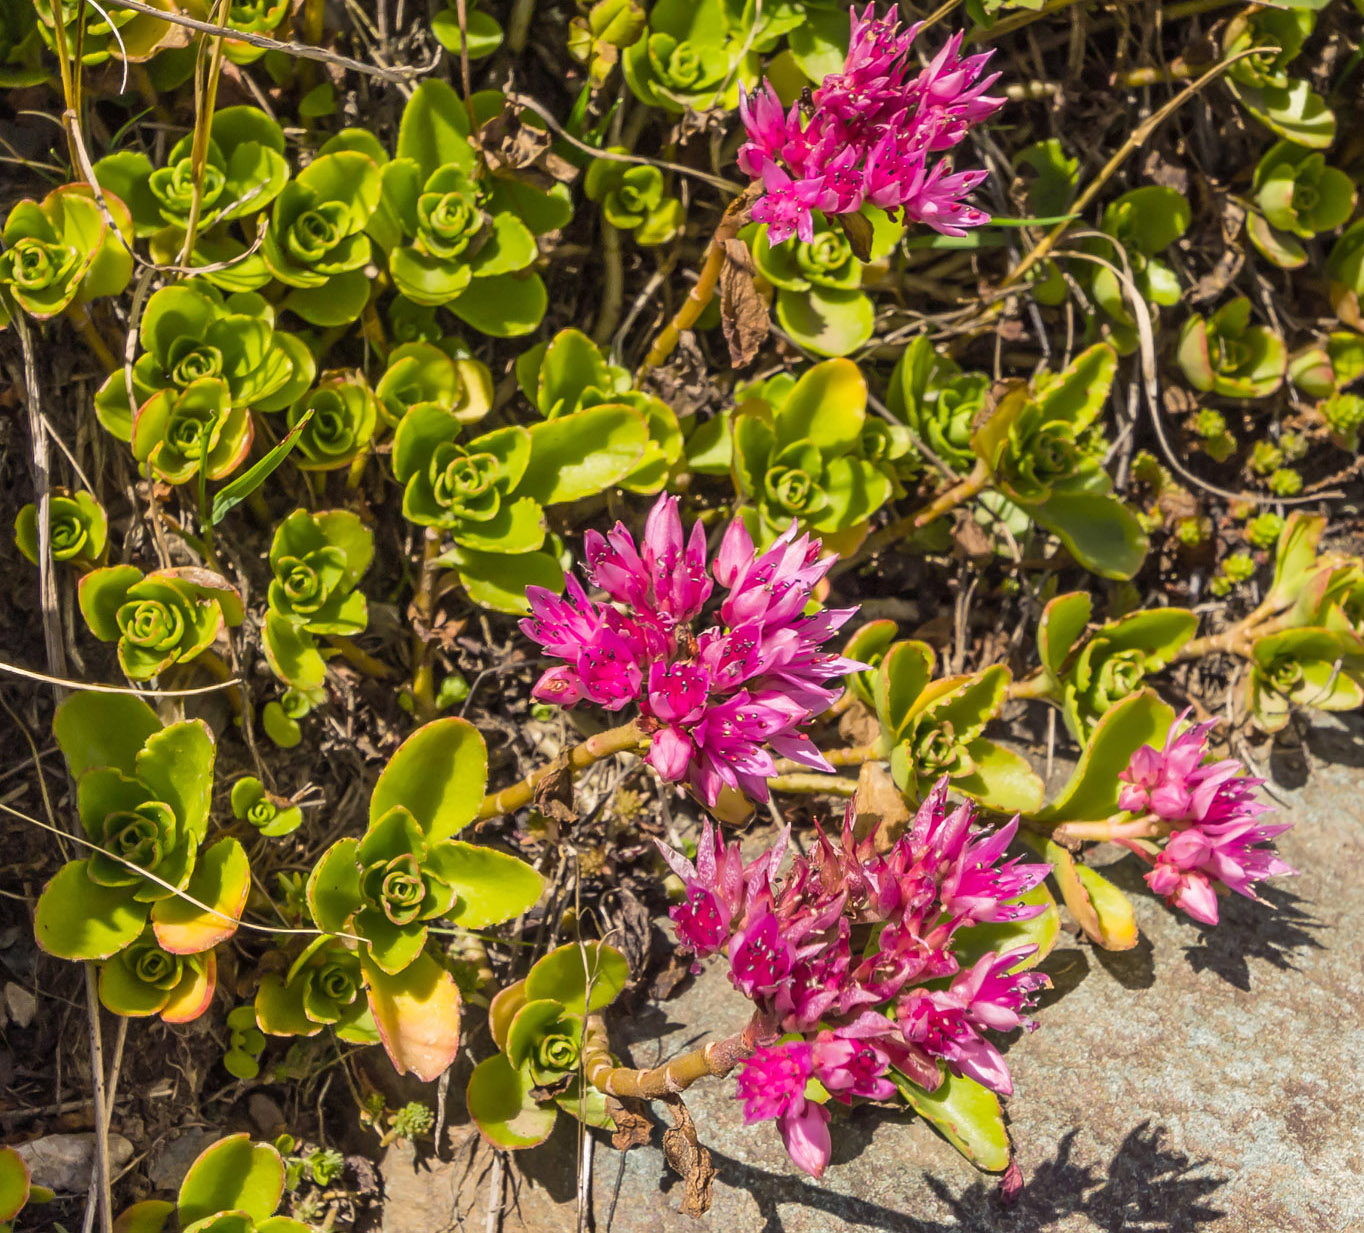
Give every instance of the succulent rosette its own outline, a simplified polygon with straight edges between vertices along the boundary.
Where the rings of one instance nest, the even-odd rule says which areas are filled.
[[[111,566],[93,570],[81,579],[78,594],[80,608],[91,631],[103,641],[117,642],[120,665],[130,680],[147,680],[176,663],[188,662],[213,643],[226,622],[235,625],[241,621],[241,603],[234,589],[217,575],[197,569],[168,569],[145,575],[134,566]]]
[[[283,187],[275,201],[261,251],[267,269],[278,281],[291,288],[284,305],[317,326],[345,325],[358,317],[369,297],[370,280],[364,269],[372,259],[371,242],[364,229],[378,206],[381,186],[380,169],[366,153],[343,149],[320,155]]]
[[[320,937],[310,941],[282,976],[271,974],[263,978],[255,999],[256,1020],[262,1031],[272,1035],[313,1036],[330,1027],[343,1042],[367,1044],[378,1043],[379,1037],[365,994],[365,984],[358,954],[334,938]]]
[[[4,245],[0,257],[0,284],[24,312],[41,321],[64,311],[71,304],[119,294],[128,284],[132,268],[132,224],[126,205],[111,193],[104,199],[117,228],[111,230],[88,185],[70,184],[54,189],[40,202],[24,199],[13,206],[0,233]]]
[[[136,941],[99,965],[98,993],[101,1003],[112,1012],[131,1017],[158,1015],[167,1023],[189,1022],[203,1014],[211,1003],[216,986],[216,959],[212,950],[196,954],[175,954],[163,949],[150,924]]]
[[[679,232],[683,219],[683,209],[680,201],[667,195],[661,170],[655,166],[615,160],[598,159],[589,164],[583,187],[589,199],[601,204],[604,219],[610,226],[633,233],[634,241],[642,246],[653,246],[667,242]],[[626,153],[621,147],[611,147],[613,153]]]
[[[65,864],[40,895],[34,923],[39,943],[49,953],[67,959],[108,959],[141,940],[147,943],[107,978],[140,1007],[157,1000],[152,1010],[129,1009],[120,1013],[159,1013],[175,998],[177,1012],[188,1012],[204,993],[204,982],[212,977],[211,957],[178,969],[157,956],[144,932],[150,919],[155,948],[173,955],[199,956],[234,932],[250,885],[245,855],[234,839],[224,839],[199,852],[207,830],[215,751],[213,740],[202,720],[187,721],[164,727],[144,701],[125,695],[77,694],[60,706],[53,728],[77,784],[77,810],[83,830],[96,851],[90,857]],[[131,985],[148,979],[164,1000],[145,989],[138,1002]]]
[[[302,824],[302,810],[297,806],[267,791],[256,776],[244,776],[234,783],[229,800],[234,817],[246,821],[264,838],[277,838],[293,833]]]
[[[213,376],[190,381],[183,389],[163,389],[152,395],[135,413],[130,427],[133,456],[171,484],[183,484],[202,475],[216,481],[232,473],[247,458],[254,435],[254,426],[245,406],[234,406],[227,382]]]
[[[73,0],[30,0],[37,15],[39,35],[54,54],[60,51],[55,31],[58,20],[63,24],[67,48],[76,45],[79,32],[82,66],[94,68],[114,60],[136,63],[146,62],[163,50],[184,46],[189,40],[189,33],[184,27],[156,15],[113,6],[107,12],[105,6],[80,6]],[[176,0],[152,0],[148,7],[163,13],[177,12]],[[84,29],[78,32],[75,25],[78,13],[82,16]]]
[[[206,231],[232,220],[250,217],[269,207],[289,179],[283,132],[278,124],[256,106],[234,106],[214,112],[201,180],[198,226]],[[102,158],[94,168],[101,187],[114,192],[129,206],[137,236],[149,236],[166,227],[176,228],[182,240],[193,206],[196,187],[192,135],[185,136],[171,148],[165,166],[157,167],[140,151],[123,151]]]
[[[298,464],[303,470],[326,471],[349,466],[367,449],[377,427],[378,413],[375,395],[361,372],[354,370],[333,370],[322,374],[316,386],[302,394],[288,409],[286,420],[289,429],[297,427],[307,414],[312,413],[298,439]]]
[[[102,425],[121,440],[131,440],[134,409],[165,390],[178,395],[196,381],[211,379],[225,382],[232,407],[271,413],[285,409],[310,387],[316,374],[315,360],[301,337],[276,327],[274,306],[253,291],[224,294],[203,278],[192,278],[157,290],[148,300],[139,324],[139,339],[142,350],[132,366],[132,399],[129,403],[127,374],[122,368],[110,375],[96,394],[95,406]]]
[[[985,411],[991,382],[986,373],[965,372],[948,356],[937,353],[926,335],[919,335],[901,356],[892,375],[886,398],[887,410],[914,433],[931,453],[954,471],[968,472],[976,460],[970,441],[977,423]]]
[[[59,487],[50,492],[48,524],[51,556],[54,561],[71,563],[87,570],[102,563],[107,551],[108,529],[107,517],[101,505],[88,492],[78,491],[73,493]],[[22,507],[15,521],[15,542],[22,554],[36,566],[39,562],[39,542],[38,508],[33,502]]]
[[[431,403],[453,414],[460,424],[472,424],[485,416],[491,407],[493,390],[491,375],[486,365],[470,356],[460,345],[442,346],[423,341],[413,341],[396,346],[389,354],[385,372],[374,387],[380,415],[389,426],[395,427],[410,409],[420,404]]]
[[[864,456],[867,392],[865,380],[851,360],[834,359],[815,365],[799,376],[784,374],[743,390],[733,418],[734,473],[740,493],[756,511],[763,541],[773,540],[794,520],[802,530],[828,538],[841,535],[853,541],[861,536],[873,514],[893,495],[894,483],[888,468]]]

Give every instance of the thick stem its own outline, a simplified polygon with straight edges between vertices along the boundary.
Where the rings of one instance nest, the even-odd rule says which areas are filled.
[[[635,751],[648,739],[636,721],[632,722],[595,735],[575,746],[560,757],[541,767],[516,784],[485,796],[477,816],[482,819],[500,816],[525,806],[533,800],[536,787],[548,775],[566,762],[571,771],[582,770],[603,759],[618,753]]]
[[[766,782],[770,791],[792,794],[823,795],[850,798],[856,794],[857,781],[844,777],[813,772],[778,775],[768,778]]]
[[[659,366],[670,356],[676,345],[681,331],[691,327],[713,298],[726,255],[726,245],[749,220],[749,209],[762,191],[761,183],[753,183],[726,208],[709,244],[696,283],[670,322],[660,331],[635,376],[636,385],[648,373]]]
[[[395,671],[388,665],[366,652],[349,637],[341,635],[326,636],[327,643],[341,653],[342,657],[363,674],[374,679],[381,680],[391,679]]]
[[[989,467],[979,460],[971,473],[942,492],[924,509],[897,519],[868,537],[857,554],[857,558],[866,559],[892,545],[975,496],[988,487],[991,477]]]
[[[1011,699],[1045,699],[1050,700],[1054,698],[1053,683],[1040,668],[1026,677],[1011,682],[1006,691],[1006,696]]]
[[[593,341],[603,347],[609,345],[621,315],[624,289],[623,278],[623,259],[620,231],[603,217],[601,223],[601,247],[604,270],[600,309],[593,331]]]
[[[79,333],[83,341],[106,371],[112,373],[124,367],[97,328],[86,305],[72,303],[66,310],[65,315]]]
[[[608,1036],[603,1016],[596,1014],[588,1016],[582,1058],[585,1076],[600,1092],[620,1098],[651,1100],[678,1094],[704,1077],[724,1077],[739,1063],[752,1055],[763,1038],[771,1034],[770,1028],[757,1013],[745,1029],[728,1037],[714,1039],[651,1070],[637,1070],[615,1065],[610,1053]]]
[[[423,722],[434,717],[436,712],[434,688],[433,644],[430,635],[430,625],[433,618],[435,586],[439,568],[438,562],[441,540],[440,533],[433,528],[426,528],[419,581],[414,601],[418,627],[413,633],[412,654],[413,668],[412,693],[416,717]]]

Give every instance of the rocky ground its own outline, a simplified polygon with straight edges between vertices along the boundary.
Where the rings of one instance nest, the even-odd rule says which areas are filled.
[[[1134,898],[1144,939],[1138,949],[1115,955],[1064,939],[1044,965],[1055,985],[1042,1004],[1040,1029],[1008,1050],[1017,1090],[1007,1109],[1027,1189],[1013,1207],[1000,1205],[994,1180],[976,1172],[922,1122],[887,1117],[867,1108],[834,1122],[834,1162],[821,1184],[796,1172],[771,1125],[745,1127],[729,1081],[698,1085],[686,1099],[717,1169],[711,1213],[698,1223],[678,1213],[682,1189],[655,1146],[618,1154],[603,1138],[592,1147],[591,1214],[597,1233],[661,1233],[706,1228],[725,1233],[1119,1233],[1350,1233],[1364,1228],[1364,1135],[1359,1114],[1364,1095],[1364,879],[1364,724],[1314,729],[1305,750],[1311,759],[1273,765],[1274,790],[1297,825],[1279,846],[1303,875],[1270,888],[1266,903],[1230,902],[1217,929],[1202,928],[1142,893],[1136,867],[1122,862],[1108,871]],[[414,1157],[410,1147],[395,1144],[382,1160],[385,1233],[424,1233],[497,1227],[488,1199],[499,1170],[466,1127],[451,1130],[449,1161]],[[504,1177],[503,1233],[560,1233],[577,1225],[574,1129],[563,1119],[550,1143],[516,1157]],[[710,969],[675,999],[612,1025],[616,1041],[646,1066],[694,1043],[703,1027],[727,1031],[744,1020],[744,1006],[719,969]]]

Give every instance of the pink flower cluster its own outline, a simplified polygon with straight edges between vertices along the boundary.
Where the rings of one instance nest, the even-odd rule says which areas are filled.
[[[883,854],[877,852],[874,835],[855,837],[853,803],[836,840],[819,830],[815,846],[777,881],[788,837],[747,865],[707,822],[694,864],[662,844],[662,854],[686,886],[684,901],[671,912],[679,943],[700,958],[726,950],[732,983],[755,1002],[761,1038],[792,1034],[801,1038],[760,1048],[744,1065],[737,1084],[748,1122],[775,1118],[793,1161],[817,1177],[829,1158],[828,1109],[805,1097],[806,1080],[814,1076],[835,1100],[888,1099],[896,1093],[896,1074],[930,1091],[941,1083],[940,1061],[1004,1095],[1012,1091],[1010,1075],[1000,1052],[981,1032],[1033,1026],[1022,1014],[1047,977],[1014,970],[1033,948],[983,954],[964,969],[955,952],[959,930],[977,924],[1031,919],[1044,908],[1010,902],[1045,879],[1049,866],[1003,858],[1017,828],[1017,819],[993,833],[974,830],[974,805],[947,810],[945,777],[924,802],[910,828]]]
[[[740,169],[763,184],[764,192],[751,211],[754,220],[767,223],[769,243],[779,244],[794,233],[807,242],[813,238],[812,209],[828,214],[851,213],[867,203],[952,236],[987,222],[989,216],[962,200],[988,176],[984,169],[953,173],[950,158],[937,157],[963,140],[969,128],[993,114],[1006,100],[985,93],[999,75],[980,76],[991,52],[960,58],[961,32],[954,35],[924,70],[910,76],[911,49],[921,23],[902,33],[893,17],[875,18],[870,3],[860,16],[852,9],[850,46],[843,71],[826,77],[813,94],[807,115],[798,103],[786,112],[769,82],[751,96],[741,96],[740,113],[749,138],[737,154]]]
[[[585,535],[586,576],[610,601],[595,602],[571,575],[563,597],[538,586],[526,589],[532,615],[520,623],[524,633],[564,663],[545,672],[533,691],[536,698],[566,706],[587,699],[614,711],[638,701],[642,725],[653,734],[647,760],[667,782],[686,781],[707,805],[714,806],[727,786],[757,800],[768,800],[766,779],[777,772],[771,751],[821,771],[833,769],[801,728],[842,692],[827,681],[865,666],[822,649],[857,609],[826,609],[805,616],[806,604],[836,558],[820,558],[820,543],[790,529],[759,555],[741,520],[731,523],[708,573],[705,531],[699,522],[685,538],[675,496],[663,496],[651,510],[640,545],[620,522],[605,536],[593,530]],[[718,583],[729,591],[719,606],[719,622],[694,635],[692,627]]]
[[[1172,728],[1161,751],[1148,745],[1138,749],[1119,778],[1125,785],[1118,800],[1121,810],[1143,817],[1168,836],[1145,879],[1152,891],[1198,920],[1214,926],[1218,921],[1217,884],[1255,900],[1254,883],[1269,877],[1296,873],[1266,842],[1289,829],[1292,823],[1264,824],[1259,818],[1271,808],[1255,799],[1255,791],[1264,781],[1248,775],[1236,759],[1206,762],[1208,733],[1215,725],[1211,721],[1186,727],[1187,710]],[[1135,840],[1125,844],[1150,861],[1151,855]]]

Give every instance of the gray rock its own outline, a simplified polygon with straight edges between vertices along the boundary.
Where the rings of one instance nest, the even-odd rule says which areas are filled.
[[[77,1194],[88,1190],[94,1165],[95,1139],[93,1132],[69,1134],[54,1134],[16,1145],[15,1149],[28,1165],[34,1184],[44,1186],[60,1194]],[[108,1137],[108,1154],[111,1171],[119,1169],[133,1157],[133,1147],[130,1141],[119,1134],[111,1133]]]
[[[188,1130],[167,1143],[154,1155],[148,1170],[150,1181],[157,1191],[177,1191],[191,1165],[201,1152],[222,1136],[218,1131],[199,1128]]]
[[[1364,726],[1314,730],[1309,744],[1320,763],[1304,787],[1284,792],[1287,769],[1276,765],[1287,816],[1298,825],[1279,842],[1283,856],[1303,873],[1269,886],[1263,904],[1225,899],[1221,926],[1206,929],[1146,894],[1134,857],[1107,870],[1135,902],[1143,940],[1135,950],[1112,955],[1066,936],[1044,965],[1056,987],[1044,997],[1036,1033],[1006,1042],[1016,1091],[1006,1106],[1026,1189],[1013,1207],[999,1204],[996,1178],[977,1172],[921,1120],[868,1108],[835,1115],[833,1163],[818,1184],[791,1166],[772,1123],[744,1127],[732,1080],[698,1083],[685,1098],[717,1168],[711,1213],[697,1223],[677,1213],[683,1191],[655,1144],[621,1156],[602,1138],[594,1145],[593,1212],[597,1233],[1138,1233],[1355,1233],[1364,1219],[1364,877],[1364,808],[1361,804]],[[385,1233],[480,1226],[487,1208],[487,1148],[455,1150],[455,1165],[416,1165],[396,1146],[385,1160]],[[714,964],[676,999],[611,1017],[613,1045],[647,1067],[747,1020],[746,1004]],[[503,1218],[503,1230],[557,1233],[575,1228],[576,1137],[563,1117],[548,1144],[513,1155],[508,1187],[521,1206]]]

